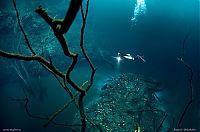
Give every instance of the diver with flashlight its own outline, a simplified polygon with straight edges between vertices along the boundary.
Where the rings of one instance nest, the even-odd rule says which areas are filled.
[[[137,54],[134,58],[131,54],[127,54],[120,52],[118,52],[118,56],[113,58],[116,58],[118,62],[119,62],[124,59],[127,60],[133,60],[138,59],[144,61],[142,62],[146,62],[146,60],[144,58],[144,56],[138,55]]]
[[[127,54],[120,52],[118,52],[118,56],[124,59],[133,60],[134,60],[134,57],[131,56],[131,54]]]

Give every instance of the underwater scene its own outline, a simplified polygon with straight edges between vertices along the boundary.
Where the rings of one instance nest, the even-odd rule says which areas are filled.
[[[200,17],[199,0],[0,0],[0,121],[0,131],[5,132],[119,132],[200,132],[200,62],[199,23]]]

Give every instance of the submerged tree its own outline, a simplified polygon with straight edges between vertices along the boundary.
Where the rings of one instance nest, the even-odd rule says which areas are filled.
[[[93,84],[94,75],[96,70],[87,53],[84,47],[84,34],[88,12],[89,4],[90,0],[86,0],[86,7],[85,12],[83,8],[82,0],[71,0],[69,8],[65,15],[64,19],[56,19],[48,15],[47,11],[40,5],[35,11],[49,26],[52,30],[54,35],[57,39],[63,51],[64,55],[72,60],[72,62],[66,70],[66,72],[62,72],[57,66],[55,66],[50,56],[38,53],[34,49],[29,41],[29,37],[26,33],[21,23],[20,14],[19,14],[15,0],[12,0],[14,8],[16,13],[18,25],[22,33],[25,40],[26,45],[30,51],[31,55],[27,55],[16,53],[11,53],[6,51],[0,50],[0,56],[5,58],[17,60],[30,61],[34,61],[39,63],[40,65],[54,76],[62,87],[71,98],[60,108],[49,117],[43,116],[34,115],[30,110],[29,105],[30,100],[28,95],[24,89],[25,98],[12,98],[13,101],[19,101],[25,103],[25,109],[28,116],[32,118],[40,119],[46,121],[43,126],[46,127],[50,124],[69,127],[73,129],[78,126],[82,132],[86,130],[88,122],[92,124],[88,127],[94,126],[101,130],[102,129],[92,122],[86,115],[87,111],[85,113],[84,102],[84,98],[87,94]],[[80,37],[80,47],[83,54],[91,69],[91,73],[90,78],[86,81],[80,86],[75,81],[71,79],[71,73],[74,69],[78,61],[78,54],[71,52],[68,46],[68,42],[65,37],[64,34],[68,32],[80,8],[81,12],[82,22]],[[180,119],[178,121],[177,127],[180,129],[185,116],[194,100],[193,89],[194,89],[192,84],[193,80],[194,73],[192,68],[185,60],[185,43],[188,37],[186,35],[182,44],[182,53],[180,58],[176,58],[188,69],[190,75],[188,80],[189,84],[190,94],[189,99],[180,115]],[[150,112],[154,114],[160,112],[158,116],[164,119],[156,121],[160,123],[156,124],[155,118],[152,126],[151,126],[154,131],[160,131],[168,115],[166,112],[153,108],[151,104],[149,106],[149,102],[145,102],[146,106],[150,107],[152,109],[141,109],[134,111],[126,111],[127,114],[131,115],[139,115],[135,122],[136,126],[142,122],[145,118],[142,121],[142,115],[149,114]],[[55,121],[55,118],[65,110],[71,103],[74,103],[80,115],[80,124],[71,124],[59,123]],[[19,77],[23,80],[27,86],[28,84],[21,74],[19,70],[16,65],[15,71],[17,72]],[[104,90],[104,94],[110,93],[114,94],[114,92],[110,92],[110,88],[106,93]],[[109,101],[107,101],[108,107],[112,106]],[[174,124],[173,122],[172,127],[168,129],[170,132],[173,128]],[[75,94],[72,90],[67,86],[71,86],[75,92]],[[130,91],[131,95],[133,93],[132,88]],[[135,106],[139,104],[136,100]],[[121,88],[116,86],[114,89]],[[122,91],[118,90],[120,91],[115,91],[117,93]],[[154,98],[153,95],[148,96]],[[106,115],[103,112],[102,115]],[[144,123],[142,124],[149,126]],[[174,117],[172,121],[174,122]],[[46,40],[44,39],[42,42]],[[121,95],[125,95],[124,93]],[[120,103],[123,104],[124,102]]]
[[[48,59],[41,55],[37,54],[32,46],[24,29],[21,23],[20,18],[20,14],[19,14],[15,0],[12,0],[17,17],[17,21],[20,29],[24,37],[27,46],[31,53],[31,55],[25,55],[16,53],[12,53],[0,50],[0,56],[5,58],[12,59],[27,61],[36,61],[49,72],[54,75],[57,80],[70,97],[71,99],[53,114],[49,117],[44,117],[35,115],[31,113],[28,106],[29,98],[24,90],[25,98],[21,99],[11,99],[17,101],[21,101],[25,102],[25,109],[29,117],[46,120],[46,123],[42,126],[47,127],[51,123],[55,125],[58,125],[72,127],[77,126],[81,127],[81,131],[84,132],[86,128],[87,124],[87,117],[85,113],[84,106],[84,102],[83,100],[93,83],[93,80],[96,70],[94,66],[86,52],[84,46],[84,32],[86,24],[87,15],[88,15],[89,0],[87,0],[85,13],[83,9],[82,0],[72,0],[69,7],[68,11],[66,13],[65,18],[61,20],[55,19],[48,15],[47,11],[41,6],[40,6],[34,11],[41,16],[52,29],[55,36],[59,42],[62,48],[64,55],[72,59],[72,62],[65,72],[60,71],[53,63],[49,56]],[[86,59],[92,71],[89,80],[84,82],[80,87],[74,80],[72,80],[70,75],[78,61],[78,54],[70,51],[68,47],[68,44],[65,38],[64,34],[67,33],[75,18],[75,17],[81,7],[82,23],[80,38],[80,47],[84,56]],[[73,101],[80,114],[80,118],[81,124],[61,124],[54,121],[55,118],[65,109],[69,106]],[[75,94],[67,87],[68,83],[76,92]]]

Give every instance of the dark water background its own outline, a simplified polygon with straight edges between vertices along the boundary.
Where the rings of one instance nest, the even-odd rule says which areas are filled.
[[[200,101],[199,96],[200,92],[200,72],[199,68],[200,58],[199,52],[200,48],[199,41],[199,0],[145,0],[147,12],[139,16],[137,23],[131,30],[131,18],[134,14],[134,10],[136,1],[132,0],[91,0],[90,5],[85,37],[85,44],[89,55],[94,63],[98,68],[95,78],[95,82],[85,101],[85,105],[89,104],[93,100],[98,97],[99,89],[103,86],[107,79],[117,74],[130,72],[144,75],[155,79],[160,82],[160,86],[163,90],[159,95],[163,100],[163,105],[168,113],[177,120],[189,97],[189,82],[188,84],[189,72],[176,58],[181,56],[182,50],[182,44],[185,36],[189,34],[188,38],[185,45],[185,61],[193,68],[194,72],[193,84],[194,88],[194,101],[185,118],[182,126],[186,128],[195,128],[200,132],[200,109],[199,105]],[[39,64],[20,61],[8,60],[0,58],[0,100],[0,109],[1,128],[21,128],[24,132],[41,131],[66,131],[67,128],[57,127],[51,125],[47,128],[42,128],[43,121],[29,118],[26,114],[22,103],[12,102],[9,97],[15,98],[24,96],[22,91],[22,87],[28,90],[31,98],[30,108],[33,113],[41,115],[49,115],[55,111],[67,101],[68,97],[64,91],[53,77],[45,71],[32,67]],[[32,36],[31,40],[34,48],[39,47],[40,35],[47,32],[49,28],[39,16],[34,13],[34,9],[40,4],[47,8],[52,16],[57,15],[57,18],[63,18],[70,1],[59,1],[51,0],[47,1],[41,0],[33,1],[17,0],[17,5],[21,15],[25,15],[26,13],[30,12],[33,18],[37,20],[36,27],[38,23],[43,23],[43,28],[37,28],[37,32],[33,35],[34,24],[29,18],[23,24],[28,35]],[[5,50],[12,51],[14,46],[20,41],[19,36],[21,32],[18,30],[14,33],[12,24],[9,28],[4,27],[5,23],[3,20],[9,19],[10,14],[0,21],[1,26],[0,30],[1,36],[0,47]],[[78,46],[81,23],[81,16],[79,12],[74,23],[66,35],[70,48],[74,51],[80,51]],[[90,70],[84,58],[80,55],[80,61],[73,73],[73,79],[80,84],[86,80],[89,76]],[[53,41],[49,47],[53,47],[51,55],[53,60],[61,69],[68,64],[70,60],[64,57],[57,41]],[[116,56],[118,51],[133,54],[139,54],[144,55],[147,62],[143,63],[140,61],[124,61],[119,64],[112,56]],[[11,0],[7,1],[0,0],[1,15],[5,12],[10,12],[13,16],[13,23],[17,24]],[[58,117],[57,120],[69,123],[73,121],[75,112],[72,106]],[[28,73],[25,77],[28,81],[30,87],[28,87],[17,74],[13,67],[17,66],[21,67],[23,65]],[[21,68],[23,75],[26,75],[25,71]],[[23,46],[23,38],[21,42]]]

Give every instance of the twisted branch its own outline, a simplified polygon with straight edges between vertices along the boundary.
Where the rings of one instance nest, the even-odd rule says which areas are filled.
[[[89,90],[91,87],[93,83],[93,79],[95,74],[96,69],[95,69],[93,64],[87,54],[84,47],[84,33],[86,24],[86,20],[88,15],[88,11],[89,5],[90,0],[87,0],[86,7],[85,15],[83,10],[83,6],[81,3],[81,7],[82,23],[81,32],[80,41],[80,45],[82,52],[88,63],[92,71],[91,75],[90,76],[90,81],[86,89],[86,91],[90,91]],[[86,128],[87,123],[86,121],[86,117],[84,109],[83,99],[85,95],[85,93],[81,93],[79,97],[79,110],[81,118],[82,125],[81,132],[84,132]]]
[[[190,75],[188,80],[189,84],[190,96],[188,102],[185,107],[182,113],[178,122],[178,128],[181,128],[181,124],[185,115],[187,112],[193,101],[193,87],[192,83],[194,74],[192,67],[187,63],[186,63],[184,59],[185,55],[185,45],[187,38],[188,40],[189,34],[187,34],[184,39],[182,45],[182,49],[183,47],[182,52],[183,52],[181,57],[176,59],[183,64],[188,70]]]
[[[63,73],[58,70],[52,63],[41,56],[36,55],[30,56],[23,55],[14,53],[10,53],[0,50],[0,56],[3,57],[10,59],[14,59],[28,61],[39,61],[37,62],[41,63],[51,71],[55,74],[62,78],[63,78],[65,77]]]
[[[184,109],[179,120],[178,124],[178,128],[181,128],[181,124],[186,113],[193,101],[193,88],[192,84],[193,76],[194,74],[192,69],[190,65],[185,62],[181,57],[181,59],[179,58],[176,59],[180,62],[189,70],[190,76],[188,80],[189,82],[190,96],[189,100]]]
[[[72,59],[72,62],[67,71],[66,74],[63,73],[56,68],[53,64],[50,57],[49,60],[48,60],[41,56],[36,54],[31,46],[27,36],[20,22],[20,19],[15,0],[13,0],[13,4],[17,15],[18,24],[24,36],[27,45],[33,55],[31,56],[24,55],[15,53],[11,53],[0,50],[0,56],[5,57],[10,59],[14,59],[28,61],[36,61],[40,63],[46,70],[53,74],[58,81],[61,86],[68,92],[71,98],[72,99],[63,105],[65,106],[62,107],[51,116],[49,118],[47,117],[38,116],[31,114],[31,113],[28,108],[29,99],[25,93],[25,99],[12,99],[15,101],[23,101],[25,102],[25,106],[26,112],[29,117],[35,118],[43,120],[47,120],[47,121],[44,125],[45,127],[52,123],[55,125],[70,126],[81,126],[81,131],[84,132],[86,128],[86,117],[84,109],[83,101],[85,94],[90,88],[92,86],[93,82],[94,75],[96,70],[93,65],[84,48],[84,32],[86,23],[86,19],[88,14],[89,0],[87,1],[85,14],[84,14],[82,6],[82,0],[72,0],[69,8],[64,19],[65,20],[58,20],[53,18],[48,15],[45,9],[40,6],[36,9],[36,13],[38,13],[50,26],[53,30],[54,34],[60,43],[61,46],[64,54]],[[91,76],[90,77],[90,81],[87,86],[85,90],[81,88],[89,81],[87,81],[80,87],[73,81],[71,80],[70,75],[70,74],[73,70],[77,62],[78,56],[78,54],[70,52],[68,48],[68,45],[65,39],[64,35],[69,29],[71,25],[74,20],[77,13],[80,7],[81,5],[81,10],[83,21],[81,31],[80,46],[84,55],[92,70]],[[72,93],[66,85],[65,81],[67,81],[74,89],[80,93],[78,103],[76,105],[79,110],[81,116],[81,120],[82,124],[74,125],[72,125],[60,124],[53,121],[62,111],[68,107],[70,103],[74,102],[76,103],[75,97],[78,96],[78,92],[75,96]],[[63,81],[62,83],[60,79],[60,77]]]
[[[72,58],[72,62],[68,69],[66,74],[65,77],[67,82],[76,90],[80,92],[85,92],[84,90],[80,88],[77,84],[72,81],[70,77],[70,74],[74,68],[77,62],[78,54],[73,53],[69,51],[67,43],[65,40],[64,33],[65,33],[69,30],[65,30],[63,33],[64,29],[62,28],[67,27],[72,25],[70,23],[66,23],[67,19],[66,17],[62,22],[62,20],[58,20],[53,18],[48,15],[45,9],[41,6],[39,6],[35,11],[46,21],[53,30],[56,37],[60,43],[61,46],[63,50],[63,53],[67,56],[71,58]],[[80,5],[69,4],[72,5],[81,7],[80,6]],[[70,8],[69,8],[68,12],[71,9],[71,10],[75,8]],[[76,13],[72,13],[75,15],[76,15],[77,11]],[[73,21],[75,17],[74,15],[73,19]],[[72,0],[71,4],[74,1]],[[72,18],[69,19],[72,20]],[[69,24],[71,25],[68,25]]]
[[[56,118],[59,114],[63,112],[63,110],[65,110],[71,103],[75,101],[75,98],[72,99],[64,104],[61,108],[52,115],[50,116],[48,120],[43,126],[46,127]]]
[[[83,5],[81,5],[81,7],[82,21],[83,21],[81,31],[80,46],[83,54],[87,61],[92,71],[90,78],[90,83],[86,89],[86,91],[88,91],[92,85],[93,84],[93,80],[94,76],[96,70],[94,66],[86,52],[84,46],[84,38],[83,40],[84,36],[84,33],[86,24],[86,20],[88,15],[89,2],[91,1],[87,0],[86,7],[85,15],[84,16]]]
[[[164,117],[163,118],[163,119],[157,129],[156,132],[159,132],[164,122],[168,115],[166,113]]]
[[[72,102],[70,101],[74,102],[75,102],[76,107],[79,108],[79,105],[77,103],[75,98],[78,96],[78,91],[74,96],[71,92],[70,90],[71,96],[70,94],[71,99],[68,103],[67,101],[59,110],[52,114],[48,121],[44,124],[46,125],[42,125],[46,127],[54,120],[52,119],[54,119],[61,113],[69,106],[68,104]],[[67,87],[65,81],[63,86],[62,84],[63,87]],[[84,87],[86,84],[87,83],[82,83],[84,84],[80,87]]]
[[[18,10],[17,11],[17,7],[15,1],[16,0],[13,0],[13,3],[14,7],[17,17],[18,24],[20,28],[20,29],[22,32],[25,39],[25,41],[28,47],[32,53],[33,55],[37,55],[36,54],[31,46],[27,36],[21,24]]]
[[[186,46],[185,45],[187,40],[190,36],[190,33],[188,33],[184,38],[182,44],[182,55],[181,55],[184,60],[185,58],[185,48]]]
[[[29,106],[28,108],[29,100],[27,96],[23,99],[19,99],[21,98],[15,99],[16,98],[11,98],[12,101],[23,102],[25,102],[25,105],[24,105],[27,115],[32,118],[37,119],[44,120],[48,120],[48,122],[51,118],[52,117],[48,118],[50,117],[45,117],[32,114],[30,111]],[[58,123],[52,120],[48,123],[53,123],[51,124],[59,126],[72,127],[79,126],[80,128],[81,124],[72,124]],[[67,102],[70,103],[71,103],[71,101]]]
[[[57,111],[49,117],[45,117],[34,115],[30,112],[28,106],[29,100],[27,95],[26,95],[24,89],[25,99],[11,99],[14,101],[24,101],[25,103],[25,107],[27,115],[32,118],[35,118],[43,120],[47,120],[47,121],[44,125],[44,127],[46,127],[51,123],[55,125],[68,126],[72,127],[73,126],[81,126],[81,131],[84,132],[86,128],[86,116],[85,114],[83,101],[85,96],[85,94],[91,87],[93,83],[93,81],[94,75],[96,70],[93,65],[84,48],[84,33],[88,11],[89,4],[89,0],[87,1],[85,15],[84,13],[82,5],[82,0],[72,0],[69,8],[64,19],[63,20],[59,20],[51,17],[47,14],[46,10],[40,6],[35,10],[49,25],[52,29],[54,33],[55,36],[59,42],[62,48],[64,54],[68,57],[72,59],[72,62],[68,69],[66,73],[64,73],[60,71],[54,66],[52,61],[50,57],[49,56],[49,60],[35,53],[21,24],[18,10],[16,5],[15,0],[13,0],[13,3],[15,11],[17,16],[18,24],[22,32],[25,39],[27,45],[29,49],[33,55],[29,56],[15,53],[11,53],[0,50],[0,56],[3,57],[10,59],[14,59],[28,61],[36,61],[40,63],[46,70],[53,74],[59,83],[67,92],[70,96],[71,100],[70,100],[66,103]],[[90,76],[90,81],[85,81],[82,86],[78,86],[75,82],[71,80],[70,75],[74,68],[77,62],[78,56],[78,54],[70,52],[68,45],[64,36],[64,32],[65,34],[69,29],[75,18],[78,11],[81,6],[81,12],[83,20],[81,31],[80,40],[80,46],[83,54],[92,70],[92,72]],[[57,116],[69,106],[74,101],[79,111],[81,116],[81,120],[82,124],[79,124],[69,125],[57,123],[53,121]],[[67,81],[77,92],[79,92],[74,95],[73,94],[69,89],[66,84]],[[76,97],[79,95],[78,104],[76,101]],[[86,89],[83,89],[83,87],[86,83],[87,85]],[[62,78],[63,82],[61,80]]]

